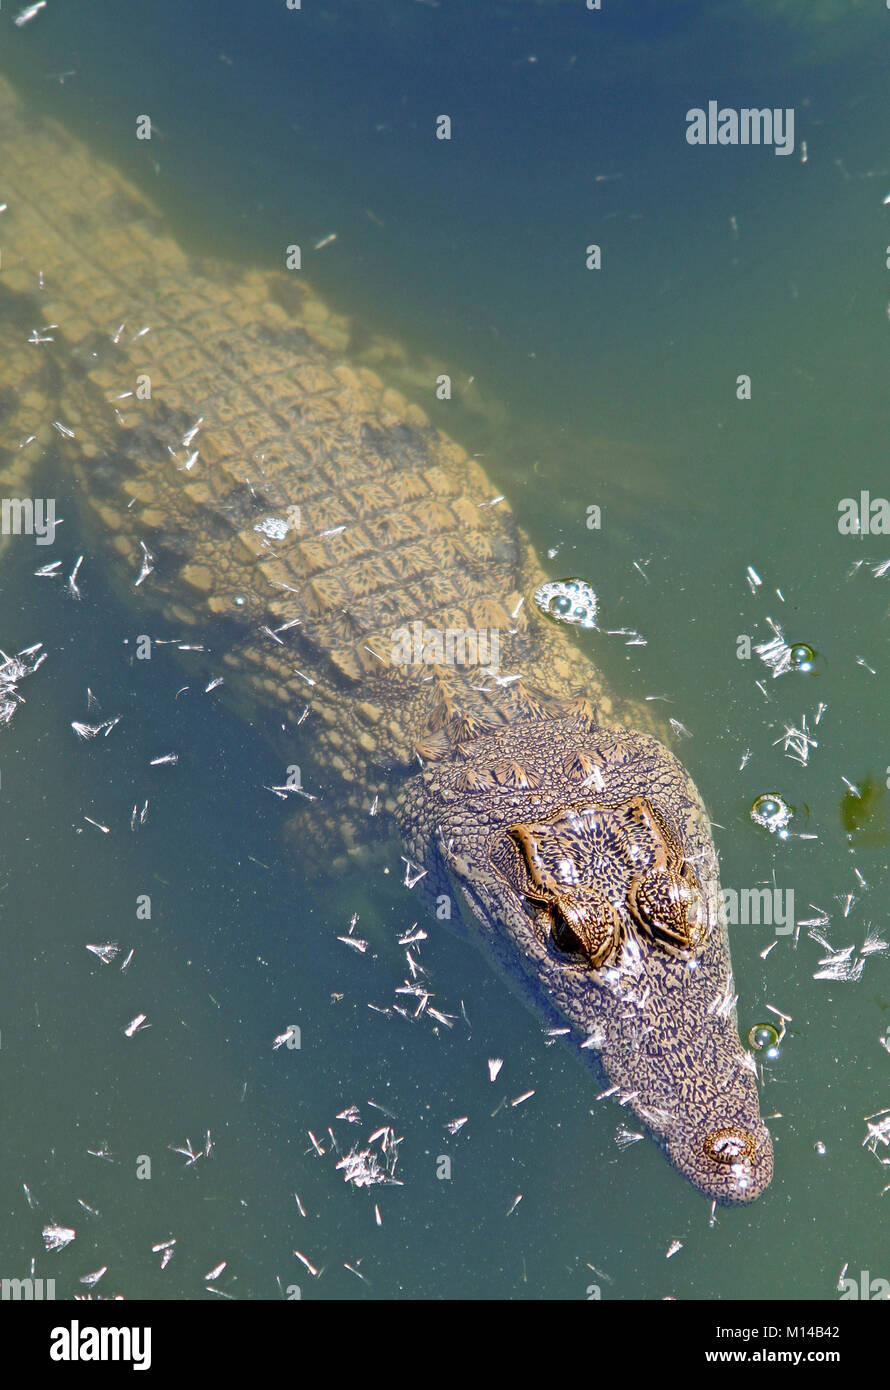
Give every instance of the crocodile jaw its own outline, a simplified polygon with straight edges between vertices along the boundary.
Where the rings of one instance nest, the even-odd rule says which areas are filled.
[[[459,901],[480,945],[520,994],[551,1022],[569,1030],[582,1059],[599,1065],[626,1105],[646,1125],[677,1169],[704,1194],[722,1203],[749,1203],[772,1181],[772,1140],[760,1117],[753,1058],[742,1049],[737,1032],[728,941],[715,852],[706,813],[694,784],[676,759],[653,738],[614,728],[578,729],[571,719],[533,721],[480,738],[462,750],[461,760],[427,769],[403,794],[399,817],[415,858],[429,871],[425,885],[432,894],[451,893]],[[538,831],[564,825],[568,809],[583,827],[596,824],[600,810],[607,833],[587,856],[560,847],[554,861],[567,882],[576,878],[586,891],[603,888],[622,920],[623,941],[612,957],[597,967],[554,942],[553,915],[539,881],[531,888],[519,869],[512,831],[519,822]],[[642,798],[669,842],[674,831],[683,863],[693,869],[705,904],[704,938],[689,950],[674,950],[643,929],[627,907],[626,889],[636,867],[633,857],[648,854],[630,836],[630,850],[615,851],[610,825]]]

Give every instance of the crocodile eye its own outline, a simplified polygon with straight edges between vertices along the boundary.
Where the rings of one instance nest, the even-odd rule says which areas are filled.
[[[632,915],[645,932],[664,946],[682,951],[695,950],[702,942],[707,932],[707,924],[703,895],[690,865],[684,865],[679,874],[669,868],[653,868],[634,877],[628,890],[628,906]]]
[[[568,954],[581,955],[585,954],[584,946],[580,937],[561,915],[556,915],[552,928],[552,939],[558,949]]]
[[[554,893],[551,902],[551,938],[558,949],[568,954],[583,956],[591,968],[599,968],[617,953],[621,945],[623,934],[620,919],[611,903],[598,889],[582,887],[578,890]]]

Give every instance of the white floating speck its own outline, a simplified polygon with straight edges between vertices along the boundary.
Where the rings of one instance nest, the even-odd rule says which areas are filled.
[[[664,1258],[669,1259],[683,1248],[683,1243],[677,1240],[671,1242]]]
[[[644,1135],[641,1132],[631,1131],[623,1127],[618,1129],[614,1137],[614,1141],[621,1150],[629,1147],[643,1139]]]
[[[349,936],[338,936],[337,940],[352,947],[359,953],[365,953],[369,945],[369,941]]]
[[[100,945],[87,944],[85,948],[99,958],[104,964],[110,964],[116,957],[121,949],[118,943],[108,942]]]
[[[496,1058],[494,1059],[489,1059],[488,1064],[490,1082],[494,1082],[500,1071],[503,1065],[503,1059]]]
[[[107,1272],[108,1266],[103,1266],[98,1270],[80,1277],[79,1282],[86,1285],[91,1288],[95,1286]]]
[[[42,1234],[46,1249],[49,1253],[63,1249],[76,1238],[76,1231],[71,1228],[65,1228],[51,1223],[43,1228]]]
[[[77,721],[71,721],[71,727],[78,737],[85,741],[93,739],[101,733],[106,737],[120,720],[120,715],[96,725],[92,725]]]
[[[193,1166],[202,1155],[202,1150],[195,1150],[191,1144],[190,1138],[187,1137],[184,1147],[175,1145],[168,1145],[170,1151],[179,1154],[187,1159],[186,1166]]]
[[[400,856],[405,864],[406,868],[404,880],[404,886],[410,890],[426,875],[428,871],[412,864],[405,856]]]
[[[282,518],[271,516],[267,516],[260,522],[254,525],[253,530],[264,535],[271,540],[284,540],[291,529],[288,522]]]
[[[81,594],[76,581],[78,572],[83,561],[83,554],[78,558],[67,582],[68,591],[72,598],[79,600],[81,599]]]
[[[205,1274],[204,1278],[206,1282],[211,1282],[217,1279],[227,1267],[227,1261],[222,1261],[211,1270]]]
[[[134,583],[134,587],[139,587],[148,575],[152,573],[154,568],[154,555],[149,550],[142,540],[138,541],[142,551],[142,562],[140,572]]]
[[[147,1016],[143,1014],[137,1015],[123,1031],[127,1037],[132,1037],[146,1024]]]

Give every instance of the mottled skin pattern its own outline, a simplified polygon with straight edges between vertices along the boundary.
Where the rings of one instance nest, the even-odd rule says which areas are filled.
[[[705,811],[689,776],[655,739],[649,711],[608,697],[596,670],[567,633],[537,613],[530,596],[546,576],[496,488],[479,467],[371,371],[347,363],[351,326],[312,297],[299,276],[248,273],[186,256],[141,194],[54,123],[31,120],[10,88],[0,81],[0,202],[5,202],[0,280],[0,491],[26,496],[29,471],[47,457],[74,486],[57,504],[83,503],[88,530],[141,615],[162,615],[180,635],[211,648],[229,693],[259,722],[290,729],[289,751],[323,783],[336,772],[346,789],[309,809],[306,831],[364,813],[375,798],[396,820],[411,858],[426,870],[423,889],[456,897],[477,941],[545,1018],[569,1031],[582,1059],[595,1062],[694,1185],[721,1201],[747,1201],[760,1194],[772,1176],[772,1144],[759,1116],[752,1062],[738,1041],[726,928],[720,916],[716,860]],[[393,663],[394,633],[417,621],[429,630],[497,630],[500,666]]]
[[[581,1056],[601,1065],[611,1083],[662,1144],[671,1161],[703,1191],[725,1203],[752,1200],[772,1176],[772,1142],[759,1114],[753,1062],[738,1044],[727,935],[721,908],[717,862],[705,811],[694,785],[678,761],[651,736],[566,719],[533,722],[475,741],[462,760],[429,767],[404,790],[398,813],[412,856],[430,869],[428,892],[456,894],[475,919],[485,947],[515,988],[540,1008],[546,997],[555,1027],[569,1026]],[[642,789],[650,806],[673,825],[704,896],[707,920],[704,944],[695,952],[670,952],[652,940],[634,919],[626,904],[632,869],[617,875],[614,861],[600,879],[621,918],[622,945],[617,958],[594,970],[581,953],[570,953],[556,945],[546,917],[528,904],[510,847],[509,826],[521,821],[538,823],[567,806],[604,809],[606,819]],[[465,790],[467,769],[481,775],[507,758],[525,768],[530,787],[488,784],[472,792]],[[584,774],[580,751],[597,764],[598,775]]]

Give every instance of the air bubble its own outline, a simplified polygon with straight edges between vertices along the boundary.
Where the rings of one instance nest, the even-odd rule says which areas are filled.
[[[758,796],[751,807],[750,816],[753,821],[773,834],[777,834],[782,838],[787,838],[787,827],[793,817],[793,810],[778,793],[771,793]]]
[[[583,579],[573,577],[564,580],[547,582],[539,587],[534,594],[534,600],[539,609],[557,622],[568,623],[590,629],[597,628],[598,599],[591,585]]]
[[[789,670],[803,674],[821,674],[825,664],[823,658],[808,643],[793,643],[790,648],[788,654]]]
[[[777,1048],[779,1041],[779,1032],[771,1023],[757,1023],[750,1028],[747,1039],[749,1047],[755,1051],[765,1051],[769,1057],[778,1055]]]

